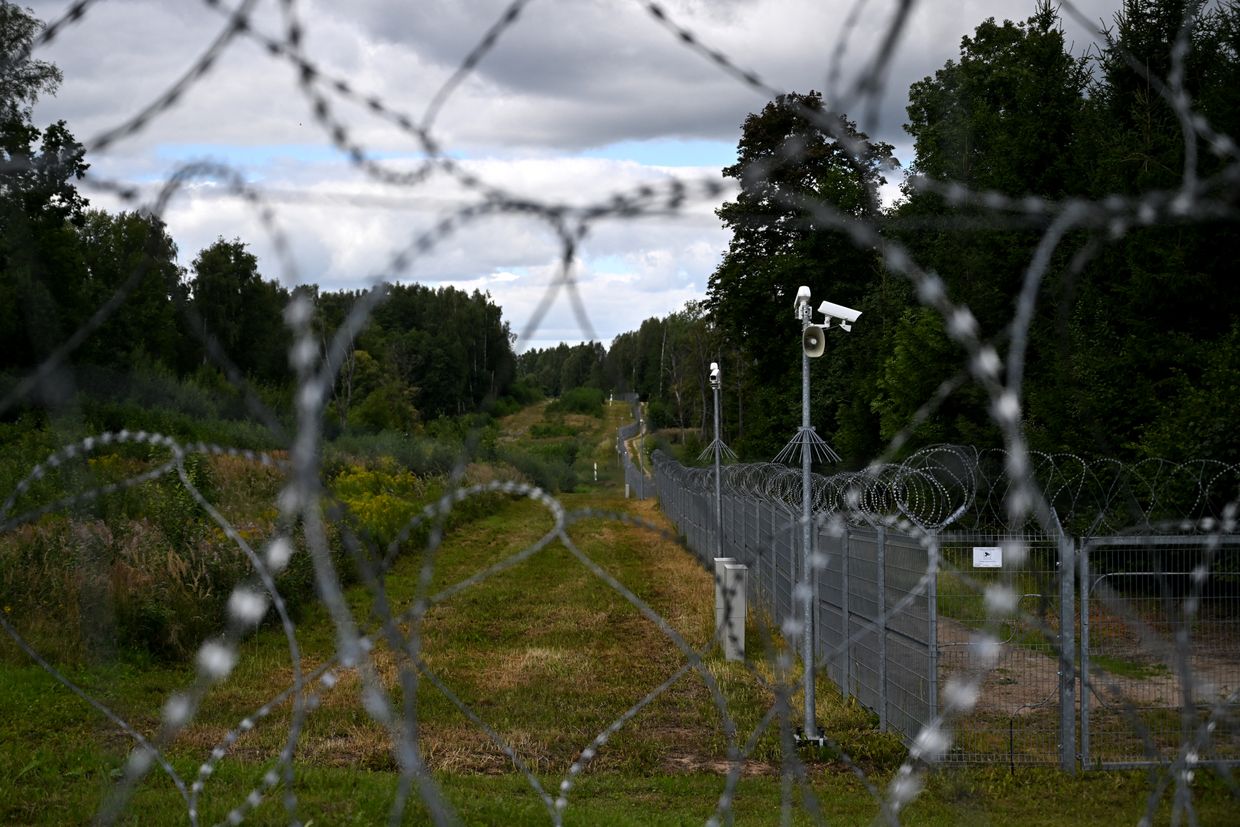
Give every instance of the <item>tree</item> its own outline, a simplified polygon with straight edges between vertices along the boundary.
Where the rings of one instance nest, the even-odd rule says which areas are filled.
[[[31,58],[31,49],[35,35],[43,25],[26,10],[4,1],[0,6],[0,120],[6,123],[29,123],[32,108],[42,94],[54,94],[63,78],[61,71],[53,64]]]
[[[30,47],[41,24],[23,9],[0,2],[0,161],[4,162],[0,177],[0,352],[6,365],[27,367],[36,363],[82,321],[87,310],[78,291],[84,271],[73,228],[81,223],[86,202],[71,183],[85,174],[84,150],[61,121],[41,131],[31,123],[31,108],[41,95],[54,92],[62,78],[59,69],[48,63],[30,58]]]
[[[914,139],[915,157],[909,172],[963,185],[971,192],[997,191],[1012,197],[1034,196],[1053,200],[1087,193],[1095,146],[1086,88],[1089,81],[1087,60],[1070,55],[1055,7],[1040,1],[1032,17],[1020,22],[985,20],[961,40],[959,57],[910,87],[907,130]],[[1017,296],[1043,230],[996,227],[988,208],[973,197],[949,205],[938,193],[905,185],[905,199],[896,209],[886,231],[906,245],[922,266],[941,275],[953,300],[967,306],[979,323],[980,335],[1001,344],[1008,336]],[[882,416],[884,435],[894,434],[935,390],[963,370],[963,351],[949,342],[938,316],[920,311],[898,315],[899,322],[881,353],[877,395],[872,398],[871,408]],[[1038,383],[1054,382],[1052,365],[1066,357],[1067,327],[1074,284],[1065,262],[1086,239],[1075,233],[1056,251],[1039,295],[1024,384],[1032,397],[1025,409],[1036,417],[1064,401],[1045,398]],[[985,397],[965,383],[914,436],[911,447],[937,439],[958,442],[989,441],[995,438]]]
[[[278,383],[287,379],[287,357],[290,335],[282,320],[282,311],[288,301],[288,293],[276,283],[264,281],[258,270],[257,259],[239,238],[229,241],[219,238],[215,243],[201,251],[192,263],[191,304],[199,328],[197,332],[204,344],[212,338],[233,363],[245,374],[272,383]],[[202,350],[205,361],[208,352]]]
[[[733,234],[726,255],[709,280],[706,304],[723,340],[740,349],[751,368],[744,372],[756,379],[747,394],[745,435],[737,449],[750,456],[771,456],[795,429],[800,343],[790,311],[798,285],[809,284],[815,296],[855,306],[878,277],[880,266],[875,250],[857,245],[840,227],[821,221],[807,205],[820,204],[844,220],[873,220],[879,216],[878,188],[885,182],[883,171],[894,166],[890,145],[871,141],[844,116],[828,113],[818,92],[782,95],[744,120],[736,164],[723,169],[724,176],[737,179],[741,188],[736,200],[725,204],[716,212]]]
[[[84,347],[82,359],[100,365],[123,366],[137,353],[143,353],[172,370],[182,367],[180,356],[185,344],[181,331],[180,313],[186,297],[181,268],[176,263],[177,249],[162,220],[145,214],[126,212],[114,215],[98,210],[87,211],[78,233],[86,273],[79,291],[88,306],[98,307],[137,272],[141,279],[123,303]]]
[[[1031,193],[1055,199],[1080,190],[1084,93],[1089,77],[1086,59],[1068,54],[1056,9],[1043,0],[1032,17],[1020,23],[988,19],[961,40],[959,61],[948,60],[944,67],[910,86],[907,130],[914,139],[915,159],[911,172],[961,183],[975,189],[997,190],[1016,197]]]
[[[1240,315],[1240,298],[1234,289],[1235,250],[1240,238],[1234,221],[1136,227],[1105,247],[1077,285],[1071,360],[1066,358],[1063,372],[1079,392],[1062,439],[1106,445],[1109,452],[1128,456],[1169,451],[1168,435],[1190,421],[1194,426],[1178,430],[1178,456],[1212,455],[1221,449],[1216,434],[1231,427],[1227,405],[1216,406],[1216,421],[1210,424],[1201,388],[1220,379],[1220,365],[1236,364],[1234,322]],[[1194,105],[1220,130],[1240,129],[1240,105],[1236,101],[1235,84],[1240,77],[1240,6],[1230,2],[1207,9],[1185,0],[1125,0],[1099,60],[1099,74],[1089,92],[1098,164],[1091,182],[1093,197],[1179,189],[1186,173],[1205,181],[1229,162],[1215,155],[1204,138],[1197,138],[1197,162],[1186,171],[1185,136],[1176,113],[1157,87],[1169,83],[1172,50],[1190,10],[1189,50],[1184,61],[1183,84]]]

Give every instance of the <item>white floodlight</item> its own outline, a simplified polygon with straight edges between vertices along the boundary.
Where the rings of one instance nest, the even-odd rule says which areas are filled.
[[[832,319],[838,320],[840,327],[846,331],[851,331],[852,325],[861,315],[861,311],[827,301],[820,303],[818,310],[825,316],[824,327],[828,327]]]

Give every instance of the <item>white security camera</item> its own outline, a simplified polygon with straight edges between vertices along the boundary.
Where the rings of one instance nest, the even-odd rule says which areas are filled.
[[[718,363],[714,362],[710,362],[710,382],[713,387],[719,387],[721,380],[721,372]]]
[[[809,304],[811,295],[810,287],[803,285],[798,288],[794,304],[794,317],[798,319],[802,319],[803,308]]]
[[[828,327],[832,319],[838,320],[842,329],[849,332],[853,324],[861,314],[861,311],[827,301],[820,303],[818,310],[825,316],[824,327]]]

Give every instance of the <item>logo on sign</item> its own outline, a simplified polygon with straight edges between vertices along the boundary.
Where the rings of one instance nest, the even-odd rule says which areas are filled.
[[[973,566],[976,568],[997,568],[1002,566],[1002,553],[1000,547],[973,547]]]

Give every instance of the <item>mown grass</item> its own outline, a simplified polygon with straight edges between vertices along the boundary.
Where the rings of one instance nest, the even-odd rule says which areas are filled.
[[[568,767],[599,732],[676,670],[685,657],[661,630],[557,541],[535,555],[430,607],[420,631],[426,665],[522,756],[546,789],[555,792]],[[713,814],[727,767],[727,740],[704,676],[690,671],[609,740],[573,787],[565,820],[570,824],[700,824]],[[0,664],[0,823],[86,824],[113,786],[130,744],[126,736],[39,669],[10,658]],[[653,501],[623,501],[610,430],[624,414],[619,405],[605,410],[605,423],[584,442],[583,456],[600,464],[600,484],[560,498],[571,514],[585,514],[568,528],[576,547],[667,620],[690,646],[701,647],[711,635],[713,584],[691,556],[656,532],[599,516],[599,511],[622,511],[665,526]],[[1148,778],[1142,773],[1092,774],[1078,779],[1039,770],[1004,770],[951,770],[930,775],[927,789],[901,817],[909,824],[1133,823],[1142,815]],[[298,750],[299,817],[317,824],[384,823],[394,797],[398,779],[389,734],[362,709],[357,674],[345,670],[310,718]],[[506,755],[434,687],[423,681],[418,694],[419,743],[452,808],[464,823],[544,824],[549,811]],[[233,676],[210,693],[200,713],[168,752],[178,771],[189,776],[227,732],[290,682],[292,671],[286,644],[278,629],[264,628],[245,642]],[[528,547],[552,528],[552,516],[535,501],[493,499],[450,528],[436,554],[432,594]],[[156,729],[165,699],[192,679],[191,667],[123,653],[104,663],[68,663],[69,676],[148,735]],[[210,779],[200,810],[204,823],[220,821],[247,796],[283,745],[290,710],[283,705],[237,742]],[[772,702],[770,658],[782,644],[751,619],[748,639],[753,671],[708,654],[703,667],[716,682],[744,741]],[[904,752],[893,736],[875,733],[871,714],[819,685],[819,719],[880,791],[889,782]],[[866,824],[879,815],[879,804],[836,754],[806,757],[809,786],[829,823]],[[777,731],[759,738],[734,800],[737,824],[780,821],[784,757]],[[155,773],[140,785],[125,823],[184,823],[186,806],[167,778]],[[311,603],[298,621],[304,668],[324,663],[334,653],[335,634],[323,611]],[[386,580],[386,598],[398,611],[412,604],[424,558],[420,544],[409,544]],[[342,492],[355,499],[376,492],[411,500],[419,494],[413,482],[372,471],[350,479]],[[1195,782],[1201,823],[1224,823],[1234,802],[1226,788],[1204,773]],[[380,677],[399,702],[398,673],[405,661],[383,644],[373,653]],[[372,597],[354,586],[346,594],[358,622],[371,626]],[[260,806],[250,823],[288,823],[277,793]],[[798,790],[792,800],[792,824],[810,823],[809,810]],[[404,822],[428,823],[427,812],[414,798]],[[375,521],[376,535],[388,530],[385,520]],[[1164,800],[1160,824],[1170,820]]]
[[[1095,774],[1068,780],[1052,771],[1030,770],[1013,777],[1000,772],[946,773],[931,777],[925,792],[901,816],[902,823],[922,825],[1040,825],[1136,823],[1144,812],[1144,778],[1133,774]],[[565,813],[566,825],[702,825],[712,814],[723,785],[718,777],[698,773],[644,778],[600,776],[586,778],[575,788]],[[302,769],[298,775],[299,816],[316,824],[386,824],[397,784],[391,773],[318,767]],[[551,821],[546,806],[524,779],[513,775],[481,776],[446,775],[437,780],[450,807],[462,822],[470,824],[546,824]],[[879,814],[879,807],[857,778],[838,774],[817,776],[811,785],[826,822],[834,824],[870,824]],[[762,778],[746,778],[737,787],[733,812],[737,824],[775,824],[780,822],[781,798],[779,782]],[[127,824],[184,824],[184,804],[169,784],[149,784],[137,792]],[[224,767],[210,782],[215,795],[202,803],[201,814],[206,824],[226,819],[230,806],[241,801],[260,773],[236,765]],[[16,823],[87,823],[93,814],[92,798],[67,799],[53,794],[21,811],[10,811]],[[268,800],[246,822],[258,825],[286,825],[290,819],[279,800]],[[1202,824],[1229,824],[1227,811],[1207,804],[1196,812]],[[430,824],[425,808],[415,799],[403,824]],[[791,809],[791,822],[798,825],[814,823],[802,804]],[[1153,824],[1169,824],[1169,805],[1162,803]],[[543,787],[554,787],[555,777],[544,777]],[[1048,784],[1053,784],[1058,795],[1048,796]],[[97,783],[99,795],[107,784]]]

